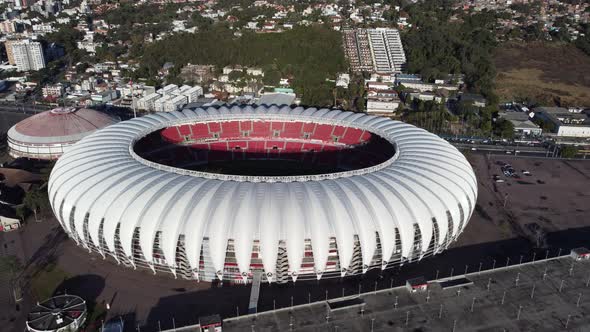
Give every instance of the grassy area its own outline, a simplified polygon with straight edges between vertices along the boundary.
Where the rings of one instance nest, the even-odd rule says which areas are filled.
[[[500,100],[527,100],[535,103],[547,105],[580,106],[590,106],[590,57],[580,51],[572,45],[557,43],[530,43],[528,44],[510,44],[499,46],[494,58],[498,74],[496,78],[496,93],[500,96]]]
[[[44,300],[51,296],[57,287],[65,280],[69,278],[68,274],[55,265],[52,264],[48,266],[40,271],[32,278],[31,283],[33,294],[36,298],[40,301]]]

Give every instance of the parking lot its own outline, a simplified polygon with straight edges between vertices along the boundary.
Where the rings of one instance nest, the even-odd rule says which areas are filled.
[[[421,331],[556,331],[564,330],[581,331],[590,324],[590,317],[587,313],[590,306],[590,289],[588,285],[590,274],[590,262],[576,262],[568,257],[499,269],[489,272],[473,273],[466,276],[474,284],[444,289],[436,282],[429,283],[428,291],[411,293],[404,287],[361,294],[360,298],[364,304],[331,311],[325,301],[228,320],[223,324],[224,331]]]
[[[554,159],[490,155],[479,153],[473,153],[468,156],[478,178],[479,186],[478,200],[474,214],[464,233],[460,237],[455,247],[501,240],[522,236],[532,240],[536,235],[531,229],[539,228],[548,242],[554,240],[550,234],[576,228],[590,227],[590,220],[587,216],[589,207],[587,203],[590,199],[590,163],[586,161],[573,161]],[[509,164],[517,177],[505,175],[502,169],[504,164]],[[529,172],[529,177],[523,171]]]

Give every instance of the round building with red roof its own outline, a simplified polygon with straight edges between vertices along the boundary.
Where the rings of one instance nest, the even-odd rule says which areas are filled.
[[[37,114],[21,121],[8,130],[8,143],[10,156],[17,158],[22,157],[34,159],[53,160],[58,159],[67,149],[80,140],[97,130],[118,122],[119,120],[108,115],[91,109],[69,107],[65,108],[58,108]]]

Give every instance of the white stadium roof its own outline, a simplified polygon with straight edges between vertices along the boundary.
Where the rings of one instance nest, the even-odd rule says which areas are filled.
[[[455,239],[466,225],[475,205],[477,194],[476,178],[469,163],[459,151],[437,136],[405,123],[370,115],[316,108],[263,106],[257,107],[239,107],[235,106],[153,114],[112,125],[85,138],[64,154],[55,165],[49,181],[50,202],[56,215],[67,232],[83,246],[96,248],[103,254],[116,252],[116,235],[125,256],[132,257],[133,235],[139,227],[139,245],[145,260],[151,265],[154,259],[154,243],[158,240],[169,269],[175,274],[178,237],[183,234],[188,263],[192,269],[198,269],[202,245],[206,239],[213,269],[222,278],[229,239],[232,239],[238,268],[242,274],[250,270],[253,241],[258,239],[264,272],[276,272],[280,241],[284,241],[290,270],[295,278],[304,257],[304,239],[311,240],[314,261],[319,278],[328,259],[331,239],[335,237],[341,270],[346,271],[354,253],[356,235],[360,244],[363,270],[370,266],[379,242],[384,267],[394,252],[401,250],[402,257],[409,257],[414,249],[415,223],[421,234],[421,252],[425,254],[436,230],[439,250],[446,248],[445,239]],[[239,119],[255,119],[292,120],[336,124],[364,129],[376,134],[393,143],[397,151],[391,159],[370,168],[324,175],[269,177],[226,175],[192,171],[161,165],[142,159],[133,150],[134,143],[149,133],[178,124]],[[396,228],[401,241],[396,249]]]

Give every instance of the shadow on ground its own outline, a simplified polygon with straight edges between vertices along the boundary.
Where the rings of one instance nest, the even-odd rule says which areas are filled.
[[[548,248],[534,248],[526,238],[519,238],[449,249],[441,254],[417,262],[386,270],[371,270],[364,275],[317,281],[299,281],[295,283],[262,285],[258,307],[259,312],[291,306],[291,301],[295,305],[325,300],[326,296],[331,298],[354,295],[360,292],[369,292],[394,286],[404,285],[406,280],[418,276],[423,276],[430,280],[440,278],[474,272],[488,269],[510,265],[566,254],[573,248],[590,245],[590,226],[549,233],[547,237]],[[218,287],[213,283],[211,289],[186,293],[179,289],[179,294],[161,298],[159,302],[150,312],[146,321],[141,324],[141,331],[157,331],[159,327],[167,329],[198,323],[198,317],[217,313],[226,318],[247,313],[250,291],[250,286],[239,285]]]
[[[95,301],[102,292],[105,286],[105,279],[98,275],[88,274],[86,275],[79,275],[65,280],[54,290],[54,295],[65,294],[70,294],[79,296],[83,298],[87,301]]]

